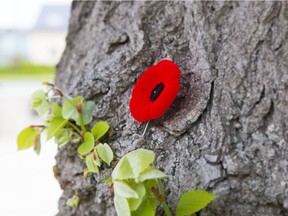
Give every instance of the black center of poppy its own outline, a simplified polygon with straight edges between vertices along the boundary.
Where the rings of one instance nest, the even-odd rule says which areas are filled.
[[[162,82],[156,85],[156,86],[152,91],[150,95],[150,99],[151,101],[155,101],[160,95],[164,88],[164,84]]]

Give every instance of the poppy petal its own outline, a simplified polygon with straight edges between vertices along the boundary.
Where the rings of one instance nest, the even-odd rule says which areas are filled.
[[[135,97],[130,99],[130,110],[131,114],[134,118],[135,119],[140,122],[145,122],[149,120],[150,120],[149,105],[150,104],[146,103],[142,100]]]
[[[177,94],[180,87],[179,81],[177,80],[178,81],[169,82],[164,84],[165,86],[163,91],[156,100],[156,101],[150,104],[149,109],[150,107],[149,113],[150,111],[150,118],[152,119],[156,119],[162,116],[169,106],[171,105],[175,98]]]
[[[160,61],[156,66],[157,71],[157,75],[158,79],[159,79],[163,82],[167,82],[179,80],[180,76],[180,70],[176,64],[170,60],[165,60],[167,59]]]
[[[157,75],[156,66],[151,66],[142,74],[136,83],[132,92],[132,99],[135,97],[144,99],[144,100],[148,102],[152,90],[160,81],[159,82],[159,78]]]

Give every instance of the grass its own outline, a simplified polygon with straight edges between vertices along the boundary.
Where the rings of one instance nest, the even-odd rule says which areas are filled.
[[[20,63],[13,65],[5,66],[1,66],[0,69],[0,80],[5,79],[10,79],[8,80],[17,79],[28,79],[47,80],[51,80],[54,78],[55,74],[55,67],[53,66],[35,65],[30,63],[26,63],[22,62],[24,63]]]

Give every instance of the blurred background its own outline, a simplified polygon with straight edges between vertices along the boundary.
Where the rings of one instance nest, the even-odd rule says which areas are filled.
[[[0,184],[0,215],[9,216],[49,216],[57,214],[57,204],[58,200],[61,195],[61,190],[53,174],[52,168],[55,164],[55,157],[57,150],[57,146],[53,142],[43,143],[40,155],[36,155],[32,149],[17,152],[17,148],[16,139],[18,134],[23,128],[33,124],[39,124],[42,120],[31,110],[31,94],[37,89],[42,88],[41,83],[44,81],[53,81],[55,74],[55,66],[59,61],[65,46],[65,39],[68,28],[71,1],[67,0],[10,0],[1,2],[0,13],[0,149],[0,167],[1,171]]]

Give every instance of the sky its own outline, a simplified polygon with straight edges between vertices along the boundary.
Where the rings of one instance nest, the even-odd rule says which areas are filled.
[[[0,6],[0,29],[28,29],[32,28],[35,23],[40,11],[42,6],[46,4],[56,4],[61,5],[65,4],[70,5],[72,1],[73,0],[2,0]]]

